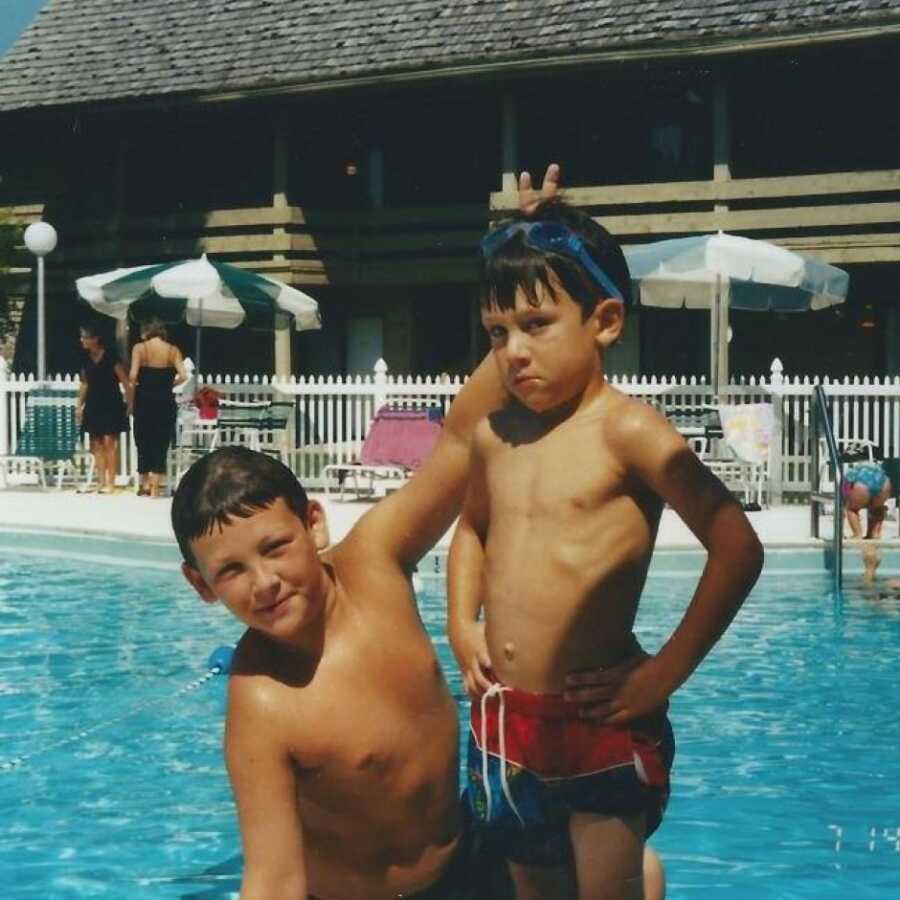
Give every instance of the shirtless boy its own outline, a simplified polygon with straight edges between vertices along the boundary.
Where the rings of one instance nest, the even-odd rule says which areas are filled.
[[[373,505],[342,541],[329,549],[324,509],[306,495],[293,474],[279,462],[244,448],[224,448],[195,462],[179,484],[172,507],[173,527],[183,555],[185,577],[206,602],[220,601],[249,628],[238,643],[230,678],[225,743],[226,760],[238,811],[245,861],[242,900],[318,897],[322,900],[385,900],[398,897],[447,898],[499,898],[474,835],[465,831],[458,797],[457,712],[433,648],[419,618],[409,576],[415,564],[451,524],[463,497],[471,433],[476,422],[506,398],[490,360],[475,372],[448,413],[438,445],[417,475],[402,489]]]
[[[467,498],[452,544],[449,566],[449,635],[469,689],[482,699],[473,701],[469,764],[470,797],[474,813],[491,826],[503,846],[519,900],[562,896],[562,870],[574,860],[580,898],[642,898],[640,873],[644,840],[659,823],[668,794],[668,773],[675,748],[665,712],[669,696],[685,681],[728,626],[760,573],[763,549],[739,506],[660,413],[605,383],[603,356],[620,335],[631,284],[622,251],[607,231],[579,212],[552,201],[525,218],[496,227],[482,240],[483,274],[482,318],[501,377],[515,402],[485,419],[476,429]],[[664,503],[671,504],[708,551],[707,564],[683,619],[661,650],[633,669],[625,679],[591,694],[603,700],[593,720],[578,714],[576,670],[613,667],[633,652],[632,628]]]

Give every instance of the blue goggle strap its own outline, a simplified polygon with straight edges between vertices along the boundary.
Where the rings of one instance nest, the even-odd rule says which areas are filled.
[[[526,245],[536,249],[559,253],[570,257],[579,262],[593,278],[596,284],[604,290],[607,296],[625,302],[621,292],[612,280],[591,257],[582,240],[560,223],[552,223],[552,229],[559,232],[556,238],[540,239],[539,226],[547,227],[547,222],[514,222],[502,229],[490,232],[481,239],[481,249],[485,258],[489,258],[515,235],[520,232],[524,235]]]

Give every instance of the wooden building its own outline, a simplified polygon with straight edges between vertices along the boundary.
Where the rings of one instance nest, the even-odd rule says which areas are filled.
[[[283,341],[264,334],[211,332],[207,342],[219,371],[357,372],[383,355],[394,372],[466,371],[481,352],[474,264],[477,239],[492,217],[514,202],[514,172],[560,161],[570,200],[590,210],[626,243],[721,229],[778,242],[850,268],[849,303],[835,311],[789,316],[734,314],[733,371],[760,373],[777,354],[791,373],[900,373],[900,39],[900,0],[693,0],[545,2],[316,0],[50,0],[0,64],[0,204],[16,222],[45,217],[60,233],[59,249],[48,259],[50,370],[77,367],[75,276],[116,267],[208,254],[282,278],[312,293],[322,304],[326,330]],[[702,312],[637,309],[611,364],[622,372],[701,374],[707,370],[707,320]],[[19,370],[33,367],[31,304],[26,303],[15,359]],[[24,295],[32,283],[25,272],[18,285]],[[189,349],[187,330],[175,336]]]

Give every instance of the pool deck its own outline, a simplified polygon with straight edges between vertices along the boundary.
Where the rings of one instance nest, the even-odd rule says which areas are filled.
[[[0,528],[5,530],[46,531],[68,534],[159,542],[174,542],[169,521],[171,500],[140,498],[129,492],[111,495],[79,494],[69,491],[29,489],[0,491]],[[809,508],[805,505],[791,505],[747,513],[762,541],[767,547],[822,546],[809,537]],[[311,495],[325,506],[330,525],[332,541],[340,540],[372,504],[329,500],[320,495]],[[663,512],[657,544],[661,549],[700,549],[699,542],[670,508]],[[831,534],[831,520],[827,517],[822,520],[822,535]],[[886,524],[887,534],[896,534],[896,522]],[[451,536],[448,530],[438,545],[446,546]]]

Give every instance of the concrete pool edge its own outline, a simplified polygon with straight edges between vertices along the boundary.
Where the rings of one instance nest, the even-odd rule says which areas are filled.
[[[81,528],[10,524],[0,522],[0,553],[19,553],[71,559],[104,564],[171,569],[177,569],[182,560],[175,538]],[[808,540],[771,542],[766,545],[766,560],[763,576],[826,573],[827,543]],[[696,577],[704,565],[705,551],[693,544],[669,544],[655,548],[650,568],[650,576]],[[446,555],[446,547],[439,546],[428,554],[419,568],[424,577],[444,576],[445,567],[441,561]],[[882,574],[900,574],[900,548],[895,545],[883,548]],[[844,568],[850,574],[862,573],[861,557],[854,550],[854,544],[849,542],[845,546]]]
[[[119,565],[177,570],[181,561],[181,555],[174,539],[167,540],[148,536],[75,529],[4,525],[0,525],[0,553],[8,552],[48,558],[59,558],[110,565]]]

